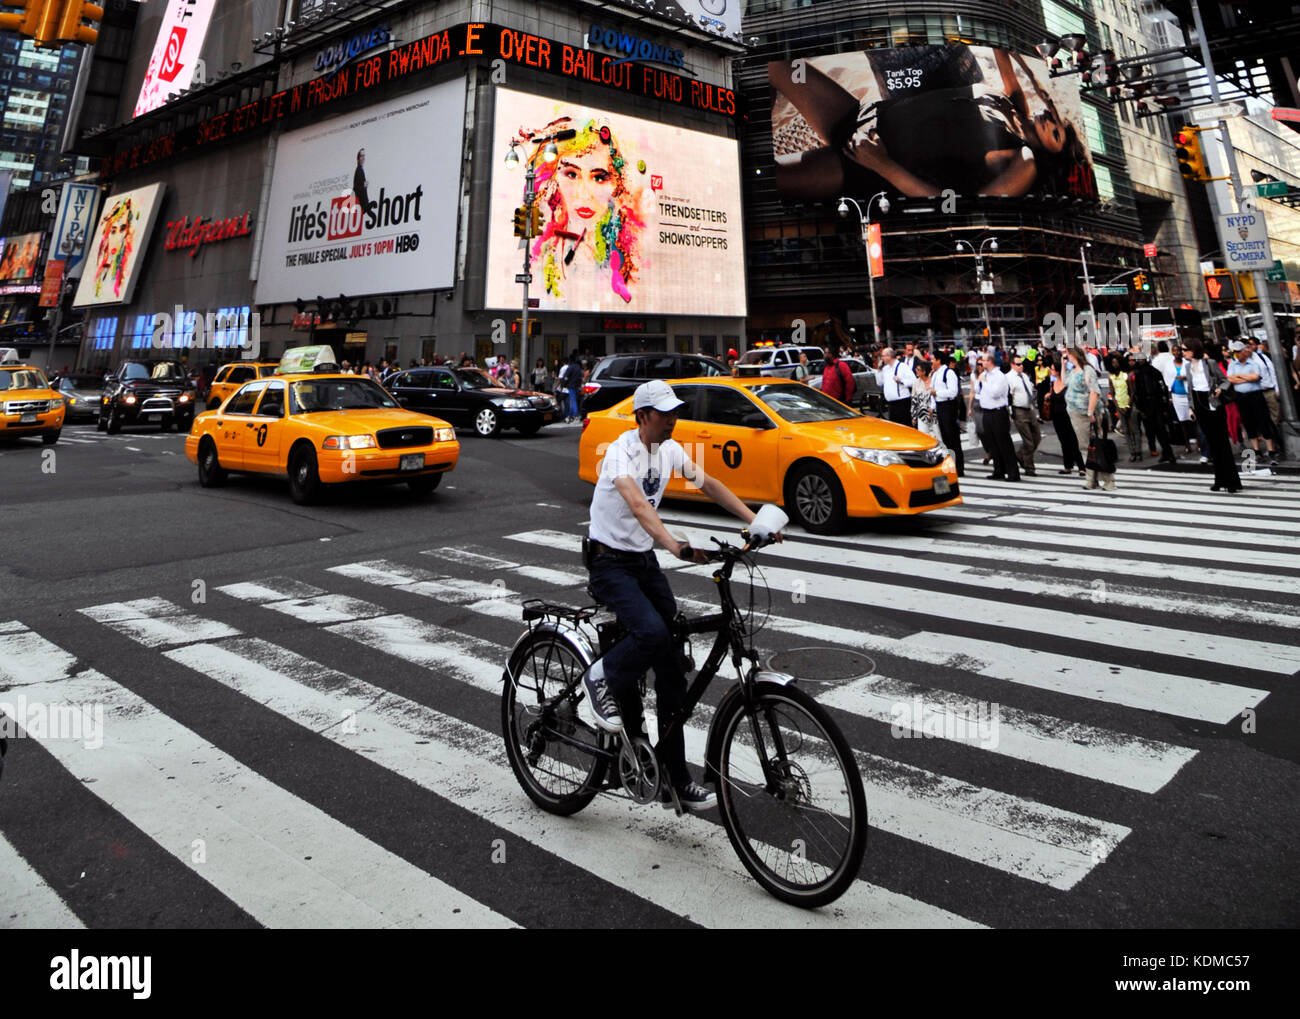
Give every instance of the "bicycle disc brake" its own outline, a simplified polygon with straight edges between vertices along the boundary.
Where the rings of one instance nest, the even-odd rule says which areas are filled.
[[[625,737],[619,756],[619,777],[624,789],[633,801],[644,805],[656,800],[659,792],[660,780],[659,766],[652,747],[646,739],[640,737],[629,739]]]

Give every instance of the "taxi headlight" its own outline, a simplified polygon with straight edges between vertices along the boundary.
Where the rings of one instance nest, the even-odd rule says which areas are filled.
[[[892,450],[860,447],[844,446],[843,451],[846,455],[859,460],[881,466],[899,465],[904,462],[900,456]]]
[[[956,463],[953,454],[949,452],[945,456],[940,466],[945,473],[956,473]]]
[[[526,410],[532,408],[528,400],[515,398],[503,398],[492,401],[502,409],[515,410]]]
[[[321,447],[325,449],[357,449],[376,448],[377,444],[373,435],[360,435],[352,436],[336,435],[326,437]]]
[[[453,428],[449,427],[440,427],[435,429],[434,434],[435,442],[446,442],[455,441],[455,432]]]

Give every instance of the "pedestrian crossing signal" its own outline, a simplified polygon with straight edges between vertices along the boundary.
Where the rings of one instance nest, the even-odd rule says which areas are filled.
[[[1229,270],[1217,270],[1212,273],[1205,274],[1204,279],[1207,294],[1211,302],[1232,303],[1236,302],[1237,296],[1233,273]]]

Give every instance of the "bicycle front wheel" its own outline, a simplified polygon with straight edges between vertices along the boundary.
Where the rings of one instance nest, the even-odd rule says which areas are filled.
[[[510,660],[502,694],[502,724],[509,761],[521,786],[533,801],[552,814],[572,815],[591,802],[601,785],[606,771],[605,761],[596,755],[600,733],[577,715],[578,683],[586,668],[583,658],[573,643],[559,634],[542,633],[520,645]]]
[[[866,845],[867,809],[861,777],[848,742],[825,710],[800,688],[762,682],[755,687],[755,713],[749,714],[739,690],[721,707],[715,723],[721,727],[718,792],[721,817],[733,845],[748,871],[767,891],[787,903],[812,908],[836,900],[858,876]]]

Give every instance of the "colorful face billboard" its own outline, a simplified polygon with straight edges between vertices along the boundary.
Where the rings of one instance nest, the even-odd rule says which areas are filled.
[[[151,58],[133,113],[137,117],[165,104],[168,94],[189,88],[193,82],[196,63],[200,55],[216,0],[166,0],[162,20]]]
[[[323,295],[388,293],[452,287],[454,278],[465,82],[459,79],[283,135],[278,143],[256,292],[257,303],[281,303]]]
[[[948,190],[963,196],[1018,196],[1035,193],[1094,199],[1098,195],[1090,156],[1084,141],[1082,109],[1076,83],[1053,80],[1018,54],[990,47],[952,43],[844,53],[767,65],[773,90],[772,133],[778,191],[792,199],[828,200],[844,194],[869,195],[881,190],[911,197],[937,196]]]
[[[486,291],[487,308],[510,308],[520,304],[522,293],[515,279],[523,264],[513,226],[514,210],[521,205],[525,160],[534,167],[541,231],[527,249],[533,289],[542,309],[637,314],[698,314],[737,317],[746,315],[738,149],[734,140],[505,89],[497,89]],[[557,160],[546,162],[544,137],[572,129],[576,137],[556,142]],[[520,168],[509,170],[504,161],[513,145],[520,158]]]
[[[154,184],[111,196],[105,203],[90,243],[89,255],[77,290],[74,307],[130,303],[140,272],[140,266],[163,201],[164,184]]]
[[[0,280],[15,282],[31,282],[37,275],[40,269],[39,257],[42,235],[41,231],[20,235],[16,235],[5,238],[0,258]]]

